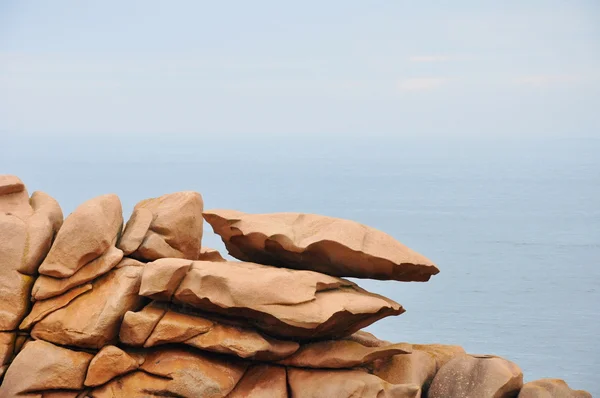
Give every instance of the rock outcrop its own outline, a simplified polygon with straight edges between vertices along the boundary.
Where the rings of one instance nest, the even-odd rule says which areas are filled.
[[[202,247],[203,200],[197,192],[173,193],[138,203],[124,229],[120,199],[114,194],[89,199],[63,221],[62,210],[53,198],[37,191],[30,198],[23,183],[16,176],[0,176],[0,398],[88,398],[187,397],[270,398],[414,398],[591,397],[587,392],[573,390],[561,380],[547,379],[523,384],[523,375],[517,365],[500,357],[468,355],[462,347],[452,345],[391,343],[360,329],[385,317],[399,315],[405,311],[399,303],[365,290],[342,276],[424,282],[439,271],[434,264],[382,232],[353,222],[320,216],[293,214],[250,215],[232,211],[204,212],[204,217],[222,237],[231,255],[243,261],[226,261],[217,250]]]
[[[405,246],[384,232],[352,221],[311,214],[292,213],[250,214],[229,210],[212,210],[204,213],[204,217],[216,234],[220,235],[230,254],[240,260],[297,269],[311,270],[335,276],[405,281],[426,281],[439,272],[438,268],[428,259]]]
[[[244,262],[232,262],[188,261],[176,259],[161,259],[145,265],[140,290],[140,295],[159,300],[192,306],[200,310],[244,320],[258,329],[282,338],[305,339],[341,337],[348,335],[386,316],[399,314],[405,311],[400,305],[384,297],[367,292],[349,281],[310,271],[297,271]]]

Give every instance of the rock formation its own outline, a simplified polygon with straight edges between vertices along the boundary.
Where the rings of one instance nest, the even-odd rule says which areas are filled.
[[[425,281],[439,272],[433,263],[382,232],[353,222],[320,216],[288,213],[253,215],[232,211],[203,212],[202,196],[194,192],[174,193],[140,202],[124,227],[120,199],[112,194],[90,199],[78,207],[64,221],[60,207],[50,196],[36,191],[30,198],[21,179],[0,175],[0,397],[71,398],[200,397],[259,398],[324,398],[517,397],[590,397],[586,392],[572,390],[562,380],[546,379],[524,384],[519,366],[499,357],[469,355],[459,346],[434,344],[424,345],[383,341],[361,329],[382,318],[405,312],[401,304],[365,290],[342,276],[403,281]],[[231,255],[242,261],[226,261],[217,250],[201,247],[203,216],[222,238]]]
[[[205,219],[221,237],[230,254],[237,259],[288,268],[311,270],[335,276],[405,281],[426,281],[439,272],[438,268],[428,259],[405,246],[387,234],[375,229],[352,221],[311,214],[287,213],[261,214],[250,214],[229,210],[212,210],[204,213]]]

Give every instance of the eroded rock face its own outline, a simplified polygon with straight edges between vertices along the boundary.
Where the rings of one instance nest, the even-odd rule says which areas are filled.
[[[263,364],[256,364],[248,368],[243,377],[232,391],[226,398],[288,398],[286,369],[282,367]]]
[[[230,254],[240,260],[297,269],[311,270],[335,276],[405,281],[426,281],[439,272],[438,268],[428,259],[405,246],[387,234],[375,229],[352,221],[311,214],[292,213],[248,214],[231,210],[212,210],[204,213],[204,217],[216,234],[220,235]]]
[[[339,369],[348,368],[352,368],[371,363],[379,359],[391,357],[398,354],[410,354],[412,351],[411,345],[403,343],[389,345],[382,347],[368,347],[354,341],[344,340],[331,340],[304,344],[297,352],[278,363],[285,365],[303,368]]]
[[[88,366],[94,355],[84,352],[74,351],[51,344],[44,341],[38,340],[27,343],[16,357],[6,372],[4,380],[0,388],[0,397],[14,397],[21,396],[27,393],[39,393],[50,390],[70,390],[81,391],[84,387],[84,382]]]
[[[296,342],[279,340],[262,334],[250,328],[230,325],[214,318],[209,318],[197,314],[177,312],[160,303],[152,303],[139,312],[129,312],[125,314],[120,333],[121,341],[129,345],[136,346],[151,347],[166,344],[180,343],[206,351],[236,356],[241,358],[265,361],[272,361],[287,357],[297,351],[300,345]]]
[[[90,363],[84,383],[85,386],[99,386],[113,379],[118,376],[131,372],[139,368],[140,363],[124,351],[112,345],[109,345],[102,348],[94,357]]]
[[[560,379],[541,379],[524,384],[517,398],[592,398],[592,395],[586,391],[580,390],[572,390],[564,380]]]
[[[400,305],[386,298],[366,291],[349,281],[310,271],[298,271],[266,266],[252,263],[195,261],[191,262],[162,260],[145,265],[140,294],[158,300],[185,304],[204,311],[245,320],[248,324],[275,336],[298,339],[333,338],[346,336],[386,316],[399,314],[405,311]]]
[[[462,354],[466,353],[463,347],[456,345],[434,344],[413,344],[413,349],[426,352],[435,358],[436,362],[436,372],[444,365],[449,361],[455,357]]]
[[[118,267],[107,274],[92,282],[92,289],[76,297],[66,305],[48,314],[34,324],[30,334],[35,338],[49,341],[56,344],[95,349],[99,349],[108,344],[112,344],[116,342],[122,319],[126,312],[138,309],[144,300],[138,295],[143,266],[128,265],[122,267]],[[45,302],[41,301],[39,306]]]
[[[203,230],[203,201],[201,195],[196,192],[187,191],[169,194],[139,202],[135,207],[132,216],[127,224],[119,246],[125,254],[144,261],[151,261],[163,258],[180,258],[194,260],[199,259],[201,252],[201,242]]]
[[[30,199],[22,181],[14,175],[0,175],[0,375],[6,372],[7,366],[12,358],[15,347],[18,326],[29,311],[30,303],[30,292],[39,267],[50,248],[54,238],[63,221],[62,211],[56,200],[42,192],[34,192]]]
[[[436,361],[434,357],[426,352],[413,349],[412,353],[401,355],[395,355],[388,358],[374,360],[371,366],[371,373],[388,382],[394,384],[412,384],[420,386],[423,392],[426,392],[436,373]]]
[[[357,370],[308,370],[288,368],[288,381],[293,398],[328,398],[332,397],[343,398],[352,398],[356,397],[365,398],[421,398],[420,386],[400,384],[394,385],[386,382],[376,376]]]
[[[157,348],[147,352],[143,363],[140,367],[140,371],[135,371],[114,379],[90,392],[89,396],[93,398],[107,397],[117,398],[155,396],[170,397],[224,397],[232,391],[243,376],[248,366],[248,363],[232,360],[224,360],[217,357],[179,348]]]
[[[435,376],[428,392],[428,398],[457,398],[461,397],[502,398],[516,397],[523,385],[523,375],[521,369],[515,364],[502,358],[494,356],[477,356],[465,354],[457,356],[442,366]]]

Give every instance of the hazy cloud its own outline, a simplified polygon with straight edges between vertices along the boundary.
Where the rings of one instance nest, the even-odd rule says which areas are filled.
[[[450,57],[445,55],[413,55],[408,58],[410,62],[442,62],[450,60]]]
[[[515,84],[534,86],[547,86],[557,84],[568,84],[580,82],[582,77],[573,75],[529,75],[519,77],[514,80]]]
[[[450,80],[449,78],[441,77],[420,77],[418,78],[410,78],[399,81],[398,86],[399,91],[428,91],[439,88]]]

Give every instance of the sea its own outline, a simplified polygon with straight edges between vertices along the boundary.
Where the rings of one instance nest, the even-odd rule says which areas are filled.
[[[224,208],[256,213],[291,211],[321,214],[350,219],[380,229],[434,261],[442,271],[427,283],[363,280],[353,280],[366,289],[389,297],[405,306],[406,314],[381,320],[366,329],[382,339],[398,342],[459,344],[471,353],[499,355],[517,363],[523,369],[525,381],[548,377],[565,379],[571,387],[590,391],[595,396],[600,396],[600,169],[600,136],[489,136],[331,135],[242,134],[82,135],[41,134],[25,136],[0,131],[0,173],[18,174],[31,191],[43,190],[58,199],[66,216],[87,199],[106,193],[119,194],[127,218],[139,200],[181,190],[194,190],[202,193],[206,209]],[[219,238],[206,223],[203,245],[226,252]]]

